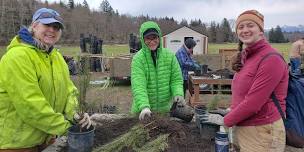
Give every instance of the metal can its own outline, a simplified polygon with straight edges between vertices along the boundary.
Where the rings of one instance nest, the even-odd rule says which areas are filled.
[[[216,133],[215,142],[215,152],[229,152],[229,142],[228,133],[224,132],[218,132]]]

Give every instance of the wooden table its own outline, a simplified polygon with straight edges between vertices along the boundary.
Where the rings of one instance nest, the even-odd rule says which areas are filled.
[[[190,94],[190,101],[189,99],[190,105],[195,105],[198,103],[202,102],[200,99],[199,95],[200,93],[200,87],[199,89],[200,84],[206,84],[210,85],[210,88],[208,90],[204,90],[210,94],[217,94],[224,91],[226,92],[230,92],[231,94],[231,90],[223,89],[222,88],[223,85],[229,85],[231,86],[232,79],[213,79],[201,76],[199,76],[189,75],[188,85],[188,89]],[[217,84],[217,88],[213,87]]]

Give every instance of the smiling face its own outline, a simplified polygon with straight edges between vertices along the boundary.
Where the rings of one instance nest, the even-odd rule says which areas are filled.
[[[237,35],[238,37],[244,44],[248,46],[253,44],[262,39],[264,34],[257,24],[254,22],[250,20],[246,20],[241,22],[240,22],[237,27]]]
[[[144,36],[144,41],[146,45],[150,48],[150,50],[154,51],[158,48],[160,41],[158,36],[156,35],[150,35],[145,37]]]
[[[46,25],[38,22],[34,22],[32,26],[34,34],[34,37],[38,39],[43,43],[50,46],[54,45],[57,41],[58,42],[61,36],[61,31],[59,23],[55,23],[47,24]]]

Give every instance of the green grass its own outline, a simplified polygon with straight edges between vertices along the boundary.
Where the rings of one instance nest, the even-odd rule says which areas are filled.
[[[218,54],[220,48],[221,49],[226,49],[237,48],[237,43],[228,43],[222,44],[208,43],[208,54]]]
[[[126,45],[103,45],[103,54],[106,56],[116,56],[122,54],[128,54],[129,52],[129,47],[126,43]],[[62,53],[62,54],[66,55],[75,56],[80,52],[80,47],[70,46],[58,46],[58,47]]]
[[[127,44],[123,45],[103,45],[103,54],[106,56],[116,56],[122,54],[128,54],[129,52],[129,48]],[[237,44],[235,43],[231,43],[219,44],[209,43],[208,45],[208,49],[210,54],[217,54],[219,49],[230,48],[237,48]],[[77,46],[67,46],[61,45],[63,46],[58,46],[58,47],[62,53],[63,55],[78,56],[76,55],[80,52],[80,48]],[[275,43],[270,45],[277,49],[284,55],[285,59],[288,59],[288,52],[291,46],[291,43]],[[6,46],[0,46],[0,57],[4,54]]]
[[[225,49],[234,48],[238,48],[237,43],[231,43],[221,44],[217,44],[209,43],[208,46],[208,53],[211,54],[217,54],[219,49],[222,49],[227,48]],[[272,43],[271,45],[280,52],[281,52],[284,57],[286,61],[289,61],[289,51],[291,47],[291,43]]]
[[[274,43],[270,45],[272,45],[272,47],[273,47],[279,51],[280,52],[281,52],[285,59],[285,61],[289,62],[289,52],[291,48],[291,43]]]

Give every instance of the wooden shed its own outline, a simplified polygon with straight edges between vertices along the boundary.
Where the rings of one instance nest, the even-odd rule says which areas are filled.
[[[180,28],[163,36],[163,41],[164,47],[168,48],[174,52],[178,52],[176,51],[183,45],[185,40],[188,38],[192,38],[196,41],[197,45],[194,48],[193,54],[195,55],[206,54],[208,53],[208,37],[199,32],[192,29],[188,27],[184,26]]]

